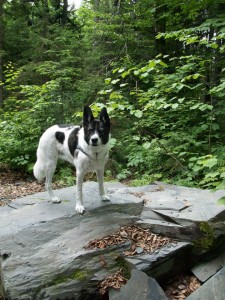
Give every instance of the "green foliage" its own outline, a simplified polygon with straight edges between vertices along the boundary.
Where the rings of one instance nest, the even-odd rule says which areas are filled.
[[[68,167],[68,163],[66,166],[61,166],[61,168],[59,168],[59,170],[57,174],[57,181],[62,185],[70,186],[74,185],[75,181],[74,169],[69,166]]]
[[[4,80],[0,83],[4,93],[4,105],[0,113],[0,161],[15,167],[31,170],[34,161],[37,144],[41,134],[46,128],[55,123],[76,123],[80,121],[83,104],[91,104],[96,116],[103,105],[107,105],[112,121],[113,148],[109,163],[108,178],[114,176],[121,180],[131,179],[135,185],[147,183],[156,180],[206,188],[225,188],[225,130],[224,119],[225,107],[224,103],[225,87],[224,65],[225,61],[224,50],[225,28],[223,3],[219,0],[189,1],[184,3],[177,0],[158,2],[145,0],[141,1],[86,1],[78,11],[66,11],[62,1],[49,1],[23,2],[17,0],[4,2],[4,41],[2,50],[4,61]],[[70,169],[64,168],[60,175],[69,184],[73,182]]]
[[[208,89],[205,82],[208,70],[208,60],[204,57],[191,55],[172,57],[159,55],[146,64],[130,66],[130,61],[125,60],[123,64],[112,70],[111,77],[107,77],[105,81],[106,87],[98,93],[101,100],[106,101],[112,113],[120,118],[127,118],[132,128],[125,126],[122,140],[118,147],[126,143],[126,149],[122,150],[127,162],[126,163],[127,168],[122,170],[119,175],[119,179],[124,179],[131,174],[137,176],[141,174],[150,175],[153,179],[155,174],[160,174],[161,179],[173,182],[182,182],[188,185],[197,185],[210,188],[218,187],[223,189],[223,168],[219,164],[224,162],[223,151],[218,151],[216,144],[221,145],[224,134],[218,135],[220,127],[221,106],[213,100],[212,93],[216,97],[220,96],[221,88]]]
[[[10,64],[6,70],[6,76],[5,89],[9,92],[9,96],[5,101],[5,110],[0,112],[1,119],[0,124],[0,153],[1,161],[8,164],[12,167],[17,168],[25,168],[30,171],[35,160],[37,144],[41,134],[47,127],[55,123],[56,119],[60,119],[62,115],[62,104],[61,99],[56,97],[58,86],[58,84],[54,81],[47,82],[40,86],[31,85],[27,86],[20,86],[15,82],[20,74],[20,70],[15,70]]]

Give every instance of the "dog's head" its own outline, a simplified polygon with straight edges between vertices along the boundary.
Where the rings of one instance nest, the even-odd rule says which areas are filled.
[[[84,109],[83,114],[83,118],[84,138],[85,140],[88,145],[95,146],[104,145],[108,143],[110,135],[110,121],[106,108],[102,108],[102,109],[100,113],[99,119],[95,119],[89,106],[85,106]]]

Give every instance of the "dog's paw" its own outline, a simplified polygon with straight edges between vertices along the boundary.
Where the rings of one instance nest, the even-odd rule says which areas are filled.
[[[80,204],[77,204],[75,208],[76,211],[80,214],[84,214],[85,210],[84,206]]]
[[[58,197],[53,197],[52,200],[53,203],[60,203],[61,201],[62,200]]]
[[[101,200],[104,201],[110,201],[110,197],[106,194],[102,195],[101,196]]]

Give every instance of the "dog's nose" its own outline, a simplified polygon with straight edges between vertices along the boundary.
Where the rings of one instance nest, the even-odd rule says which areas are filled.
[[[92,138],[91,140],[93,144],[96,144],[98,142],[98,138]]]

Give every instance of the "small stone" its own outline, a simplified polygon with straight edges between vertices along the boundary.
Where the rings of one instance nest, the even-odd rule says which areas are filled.
[[[145,250],[141,247],[137,247],[136,249],[136,253],[139,254],[143,253],[144,251]]]
[[[124,230],[122,231],[120,231],[121,238],[122,237],[127,238],[128,235],[126,231]]]
[[[185,289],[185,285],[181,284],[179,286],[178,284],[178,289],[182,290]]]

